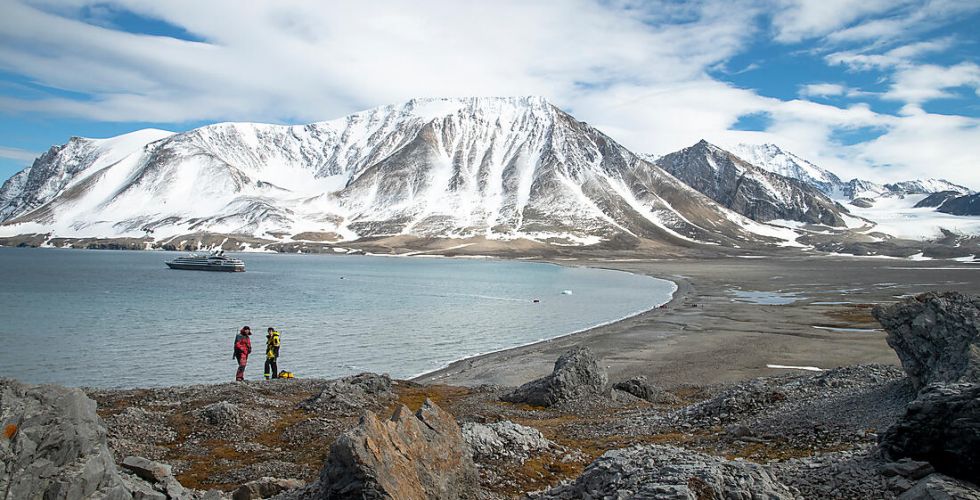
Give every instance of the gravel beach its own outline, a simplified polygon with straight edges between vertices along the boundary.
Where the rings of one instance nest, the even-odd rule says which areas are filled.
[[[864,363],[899,364],[894,351],[885,344],[885,334],[869,312],[872,305],[931,290],[957,289],[965,293],[980,293],[980,265],[951,261],[914,261],[895,259],[831,257],[766,257],[752,258],[646,260],[559,260],[558,264],[610,268],[668,279],[677,283],[679,289],[667,305],[615,323],[547,341],[460,360],[443,369],[416,377],[417,382],[474,386],[484,384],[515,386],[550,373],[554,360],[574,345],[589,346],[606,365],[611,378],[622,379],[642,375],[664,387],[725,383],[798,370],[790,368],[771,368],[767,365],[831,368]]]

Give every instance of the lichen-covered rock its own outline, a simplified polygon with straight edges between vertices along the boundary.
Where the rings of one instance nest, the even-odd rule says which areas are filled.
[[[556,444],[544,437],[542,433],[536,429],[507,421],[503,421],[489,424],[464,423],[462,427],[463,438],[470,447],[474,459],[478,461],[503,460],[515,460],[522,463],[532,456],[559,448]]]
[[[980,300],[978,296],[970,297],[956,292],[936,293],[928,292],[889,306],[878,305],[871,311],[875,318],[881,323],[888,333],[886,340],[896,352],[905,370],[917,389],[934,382],[980,382]]]
[[[478,486],[476,470],[455,418],[427,399],[415,415],[405,406],[400,406],[388,420],[379,419],[374,413],[368,412],[363,416],[358,427],[340,437],[331,447],[330,456],[320,476],[320,498],[335,499],[376,498],[423,499],[454,499],[475,497]]]
[[[760,499],[794,499],[794,493],[779,481],[766,467],[743,461],[731,461],[671,446],[649,445],[609,451],[590,464],[579,478],[572,482],[531,496],[542,500],[603,499],[715,499],[751,500]]]
[[[661,389],[650,384],[645,376],[638,376],[627,380],[618,382],[612,386],[614,389],[628,393],[636,397],[652,403],[663,404],[673,404],[680,401],[677,397]]]
[[[106,430],[96,412],[96,403],[79,390],[52,386],[30,386],[10,380],[0,380],[0,423],[4,432],[0,436],[0,494],[2,499],[75,499],[99,496],[114,498],[131,498],[130,494],[123,483],[106,443]]]
[[[974,480],[980,476],[980,384],[933,384],[922,390],[916,400],[909,404],[905,414],[882,435],[880,445],[885,455],[891,459],[908,458],[928,461],[939,471],[961,479]]]
[[[597,358],[588,347],[577,347],[564,354],[557,360],[552,374],[530,382],[503,396],[502,400],[510,402],[531,404],[537,406],[552,406],[556,403],[601,395],[608,381],[606,370],[600,366]]]

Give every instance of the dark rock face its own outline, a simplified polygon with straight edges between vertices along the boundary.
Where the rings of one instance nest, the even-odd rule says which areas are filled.
[[[765,467],[743,461],[730,461],[671,446],[651,445],[609,451],[589,465],[580,477],[570,484],[560,486],[531,497],[541,499],[564,500],[588,498],[645,499],[661,498],[680,499],[792,499],[795,495]]]
[[[909,404],[905,415],[881,436],[881,448],[885,455],[893,459],[908,457],[929,462],[939,471],[958,478],[974,480],[980,476],[980,383],[959,383],[955,384],[936,384],[926,387],[915,401]]]
[[[389,498],[422,499],[454,499],[475,497],[478,487],[478,476],[460,429],[453,417],[428,399],[414,416],[406,406],[399,407],[390,419],[382,420],[369,411],[362,417],[359,427],[341,437],[333,444],[328,461],[321,473],[319,498],[334,499]]]
[[[0,439],[0,491],[3,499],[75,499],[93,496],[106,496],[112,498],[130,498],[106,444],[106,430],[96,412],[96,403],[79,390],[50,386],[30,386],[9,380],[0,380],[0,419],[4,431]]]
[[[928,292],[890,306],[876,306],[872,313],[888,332],[887,342],[897,353],[905,370],[917,388],[936,382],[980,382],[980,297],[969,297],[955,292],[939,293]]]
[[[954,191],[943,191],[931,194],[919,202],[914,205],[914,208],[937,207],[941,207],[943,204],[952,199],[961,196],[961,193]]]
[[[841,214],[848,211],[830,199],[816,188],[801,181],[776,174],[750,164],[732,154],[702,140],[693,146],[660,158],[657,165],[698,191],[724,206],[752,219],[763,222],[779,219],[785,219],[840,227],[845,225]]]
[[[975,194],[971,195],[961,196],[947,200],[937,211],[954,215],[980,215],[980,194]]]
[[[604,368],[600,367],[598,360],[589,348],[577,347],[564,354],[557,360],[552,374],[527,383],[510,393],[504,395],[501,399],[508,402],[525,403],[537,406],[551,406],[559,402],[597,396],[602,393],[608,381],[608,377]]]

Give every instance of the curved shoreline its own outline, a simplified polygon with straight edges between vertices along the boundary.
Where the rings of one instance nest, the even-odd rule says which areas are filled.
[[[587,265],[575,266],[636,274],[674,283],[675,289],[667,302],[619,319],[597,324],[585,329],[513,347],[506,348],[486,353],[463,357],[450,363],[444,367],[417,375],[408,380],[419,383],[440,383],[447,382],[479,366],[502,364],[501,361],[527,354],[539,352],[543,346],[552,346],[557,343],[577,342],[612,333],[608,329],[639,319],[648,320],[666,314],[667,310],[677,307],[694,293],[694,287],[688,278],[681,276],[664,277],[642,272],[636,272],[585,263]],[[546,260],[538,262],[571,267],[569,263],[557,261]]]

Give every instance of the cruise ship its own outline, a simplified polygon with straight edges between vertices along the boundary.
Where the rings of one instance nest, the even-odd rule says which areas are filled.
[[[171,269],[190,270],[219,271],[226,272],[245,272],[245,263],[241,260],[225,256],[223,250],[216,250],[207,255],[194,254],[179,257],[171,261],[165,261],[166,265]]]

